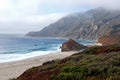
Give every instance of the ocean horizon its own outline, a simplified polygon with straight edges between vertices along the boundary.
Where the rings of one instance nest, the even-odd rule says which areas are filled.
[[[0,34],[0,63],[7,62],[16,61],[25,59],[34,57],[42,55],[50,54],[60,52],[60,46],[61,46],[63,42],[67,41],[67,39],[49,38],[38,38],[30,37],[22,35],[10,34]],[[77,42],[85,45],[90,44],[96,43],[94,42],[96,41],[84,40],[78,40],[76,39]]]

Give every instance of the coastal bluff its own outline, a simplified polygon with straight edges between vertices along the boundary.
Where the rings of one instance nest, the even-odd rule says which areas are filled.
[[[110,35],[102,37],[98,39],[98,43],[101,43],[103,45],[109,45],[116,44],[120,44],[120,34],[112,34],[114,35]]]
[[[82,52],[77,53],[63,59],[58,60],[53,60],[43,63],[43,65],[38,66],[30,68],[27,70],[16,79],[13,80],[120,80],[120,49],[120,45],[110,45],[108,46],[102,46],[90,47],[86,49]],[[52,58],[56,58],[54,57],[52,56]],[[55,56],[57,57],[61,56],[59,55],[60,56]],[[57,53],[56,55],[58,55]],[[114,75],[116,76],[113,76]]]

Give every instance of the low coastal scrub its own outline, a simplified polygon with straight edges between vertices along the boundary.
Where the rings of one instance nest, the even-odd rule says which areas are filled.
[[[61,71],[60,74],[59,73],[56,77],[55,75],[52,79],[49,80],[55,80],[53,79],[58,80],[85,80],[94,76],[94,78],[96,78],[98,80],[113,80],[113,78],[119,78],[115,80],[119,80],[120,79],[119,75],[120,77],[120,52],[112,52],[112,53],[100,55],[94,56],[90,55],[86,57],[86,54],[85,57],[81,60],[76,62],[76,59],[75,62],[72,60],[75,60],[71,58],[71,61],[68,62],[67,65],[64,66]],[[92,80],[94,80],[93,78]]]
[[[84,51],[80,53],[77,53],[71,56],[61,60],[57,60],[49,62],[44,63],[42,66],[35,67],[30,69],[26,71],[20,76],[16,79],[19,80],[120,80],[120,45],[111,45],[111,46],[93,47],[89,48]]]
[[[15,78],[11,78],[13,79],[8,79],[11,80],[18,80]]]

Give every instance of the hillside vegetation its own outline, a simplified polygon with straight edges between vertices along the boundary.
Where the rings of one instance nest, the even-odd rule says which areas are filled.
[[[41,66],[34,67],[29,69],[26,71],[15,80],[120,80],[120,45],[109,45],[111,46],[106,46],[92,47],[88,48],[84,51],[79,53],[77,53],[71,56],[61,60],[57,60],[51,61],[45,63]]]

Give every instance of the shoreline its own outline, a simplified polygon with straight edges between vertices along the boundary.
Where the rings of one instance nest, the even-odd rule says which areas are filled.
[[[104,46],[100,43],[94,43],[92,44],[88,44],[84,46],[91,47],[100,46]]]
[[[7,63],[8,62],[9,63],[9,62],[14,62],[14,61],[21,61],[21,60],[29,59],[29,58],[37,57],[37,56],[43,56],[43,55],[47,55],[47,54],[54,54],[54,53],[59,53],[60,52],[60,49],[54,51],[33,51],[33,52],[30,52],[25,54],[5,54],[5,55],[3,54],[4,56],[1,56],[1,54],[0,55],[1,57],[0,57],[0,65],[1,63]],[[85,46],[87,46],[87,47],[93,47],[93,46],[101,46],[101,44],[99,43],[86,44]],[[5,57],[5,58],[4,57]],[[2,58],[2,59],[1,59]],[[4,59],[3,58],[4,58]],[[6,60],[5,59],[6,59]],[[5,61],[4,61],[5,60]]]
[[[0,60],[0,65],[1,63],[7,63],[7,62],[9,63],[9,62],[14,62],[14,61],[21,61],[21,60],[26,60],[27,59],[33,58],[39,56],[47,55],[47,54],[53,54],[53,53],[56,53],[59,52],[59,50],[56,50],[56,51],[33,51],[34,52],[26,53],[26,54],[7,54],[7,55],[5,54],[6,55],[5,57],[7,57],[7,60],[4,61],[3,60]],[[11,59],[9,57],[12,57]],[[4,57],[3,55],[2,57]],[[1,55],[0,56],[1,56]]]
[[[3,80],[8,80],[12,78],[15,78],[19,76],[25,71],[30,68],[34,67],[35,66],[39,66],[43,64],[45,62],[58,59],[62,59],[78,52],[79,51],[72,51],[68,52],[60,52],[48,54],[35,57],[22,60],[18,61],[7,62],[1,63],[0,64],[0,79]]]

